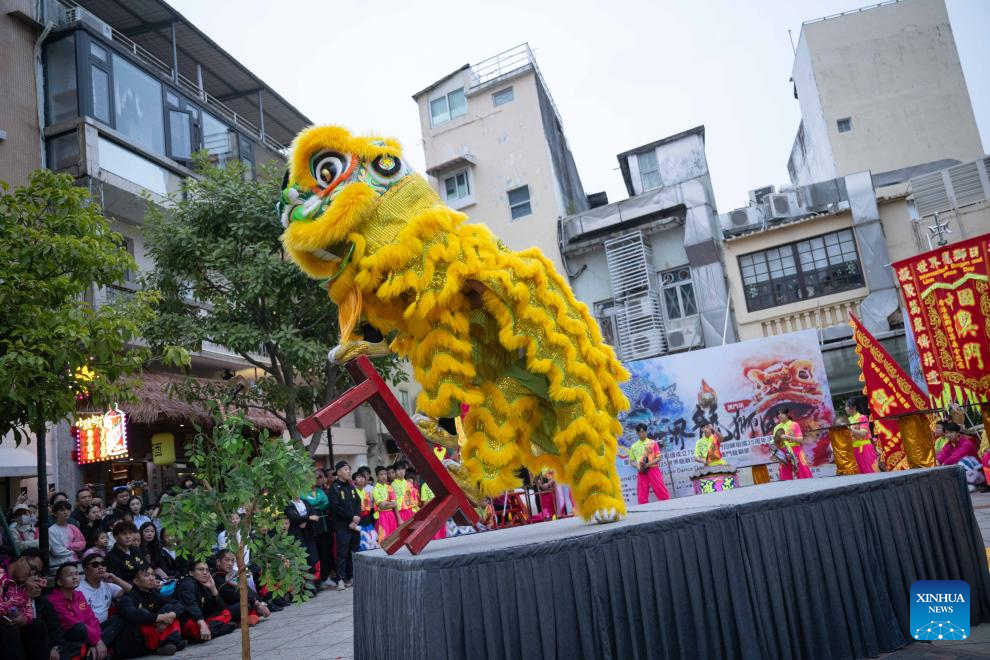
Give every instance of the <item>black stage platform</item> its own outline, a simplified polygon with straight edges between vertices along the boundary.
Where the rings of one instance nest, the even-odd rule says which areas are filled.
[[[402,550],[391,558],[380,551],[356,554],[354,603],[355,651],[357,659],[568,659],[859,658],[893,650],[909,642],[909,587],[918,579],[963,579],[971,585],[972,625],[990,620],[990,578],[987,561],[961,468],[947,468],[776,483],[634,507],[625,521],[601,526],[570,519],[431,542],[419,557]]]

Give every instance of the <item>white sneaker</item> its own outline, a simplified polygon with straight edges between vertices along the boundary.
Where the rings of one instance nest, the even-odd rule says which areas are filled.
[[[327,588],[335,586],[337,584],[330,578],[328,578],[321,583],[321,587],[322,586]]]
[[[347,586],[344,581],[341,581],[337,583],[336,587],[337,591],[342,591],[346,590]]]

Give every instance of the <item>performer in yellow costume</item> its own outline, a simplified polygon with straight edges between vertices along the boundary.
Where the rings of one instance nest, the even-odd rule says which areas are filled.
[[[615,466],[616,438],[622,431],[616,415],[629,405],[618,384],[629,376],[602,339],[598,326],[548,260],[536,248],[511,253],[484,225],[468,223],[467,216],[447,207],[425,181],[406,165],[400,146],[394,139],[356,136],[335,125],[307,129],[295,138],[281,201],[283,243],[290,257],[310,276],[324,281],[341,317],[341,341],[329,358],[343,363],[359,355],[381,355],[391,349],[409,360],[423,389],[416,403],[426,418],[418,422],[432,441],[446,437],[437,420],[457,417],[462,403],[470,407],[463,421],[466,441],[461,451],[462,464],[451,469],[460,482],[484,495],[494,495],[519,485],[515,470],[524,465],[534,474],[547,466],[572,487],[581,515],[605,523],[626,513]],[[396,334],[388,346],[377,333]]]

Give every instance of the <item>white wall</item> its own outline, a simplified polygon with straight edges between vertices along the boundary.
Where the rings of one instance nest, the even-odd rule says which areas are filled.
[[[802,118],[792,149],[790,164],[792,182],[796,185],[806,185],[814,182],[827,180],[836,177],[834,161],[823,109],[817,86],[809,45],[803,30],[797,47],[792,73],[793,83],[797,92]]]

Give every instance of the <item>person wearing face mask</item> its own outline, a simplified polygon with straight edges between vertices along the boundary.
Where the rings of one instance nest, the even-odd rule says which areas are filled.
[[[30,511],[26,504],[16,504],[13,511],[14,523],[9,527],[19,551],[29,547],[38,547],[38,529],[31,521]]]
[[[78,657],[85,646],[89,650],[86,657],[96,660],[104,660],[107,655],[107,648],[101,638],[101,630],[100,625],[82,592],[77,590],[80,583],[80,573],[78,565],[74,563],[66,563],[58,567],[55,576],[56,588],[47,598],[58,616],[65,642],[62,652],[66,657]]]

